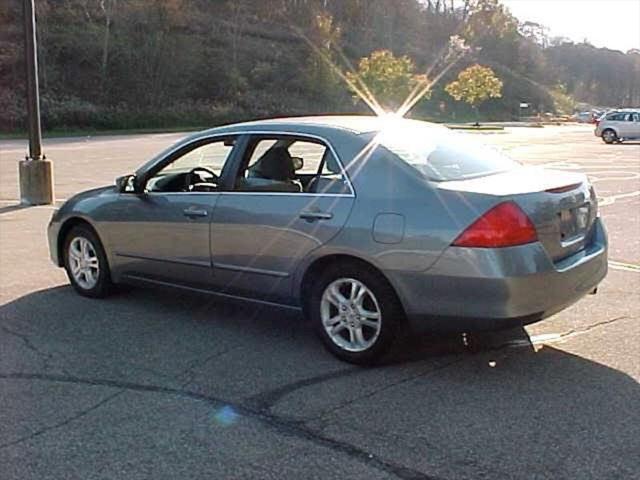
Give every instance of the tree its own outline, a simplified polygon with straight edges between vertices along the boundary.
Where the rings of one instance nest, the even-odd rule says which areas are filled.
[[[427,82],[426,76],[415,74],[415,66],[412,60],[407,56],[396,57],[390,50],[378,50],[360,60],[357,72],[347,72],[347,78],[350,83],[349,87],[353,93],[356,100],[361,98],[359,92],[363,83],[377,102],[386,110],[395,110],[402,105],[417,84]]]
[[[518,21],[499,0],[476,0],[470,4],[470,14],[462,33],[464,38],[473,45],[493,50],[492,46],[497,41],[513,42],[518,33]]]
[[[554,107],[557,113],[568,115],[574,113],[576,106],[576,102],[571,96],[567,94],[566,87],[560,84],[555,87],[550,89],[550,93],[553,99],[554,103]]]
[[[343,96],[344,89],[341,80],[336,72],[339,68],[335,53],[339,46],[341,31],[335,24],[331,15],[325,13],[317,15],[313,20],[308,41],[313,47],[313,55],[309,56],[304,73],[306,85],[310,95],[322,101],[330,107],[336,107]]]
[[[498,98],[502,96],[501,93],[503,84],[501,80],[496,76],[491,68],[475,64],[462,71],[458,76],[457,80],[450,83],[445,87],[446,92],[458,101],[463,101],[471,105],[476,110],[476,118],[478,118],[478,105],[489,98]]]
[[[105,98],[105,89],[107,82],[110,46],[110,41],[112,21],[114,12],[116,8],[116,0],[101,0],[99,5],[104,15],[104,32],[102,46],[101,77],[101,95]]]
[[[524,37],[532,41],[544,49],[548,47],[550,42],[548,33],[549,29],[542,24],[530,21],[525,21],[518,24],[518,32]]]

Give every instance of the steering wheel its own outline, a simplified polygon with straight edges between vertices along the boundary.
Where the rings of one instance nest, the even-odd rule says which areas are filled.
[[[185,191],[191,191],[194,184],[201,183],[203,179],[196,172],[203,172],[212,177],[211,181],[207,183],[217,184],[219,180],[219,176],[211,170],[205,167],[198,166],[191,169],[185,176]],[[197,177],[196,181],[194,183],[194,177]]]

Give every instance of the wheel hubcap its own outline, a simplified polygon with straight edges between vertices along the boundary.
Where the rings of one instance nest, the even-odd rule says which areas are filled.
[[[321,319],[325,330],[330,339],[339,347],[345,350],[353,352],[363,351],[369,348],[376,342],[381,330],[381,312],[377,300],[372,292],[360,281],[348,278],[343,278],[335,281],[328,285],[323,293],[321,301]]]
[[[76,237],[70,242],[68,252],[69,266],[74,279],[79,286],[84,289],[91,289],[97,284],[99,275],[99,261],[94,247],[90,241],[83,237]]]

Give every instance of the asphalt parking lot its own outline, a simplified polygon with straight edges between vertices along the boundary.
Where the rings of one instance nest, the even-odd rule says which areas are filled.
[[[383,366],[365,369],[343,364],[325,352],[307,324],[293,313],[215,302],[206,297],[161,291],[134,289],[102,301],[78,297],[68,285],[64,273],[49,262],[44,231],[53,207],[21,208],[17,203],[17,160],[24,156],[26,141],[0,141],[0,479],[186,478],[273,479],[292,478],[399,479],[623,479],[640,478],[640,158],[640,143],[604,145],[586,125],[541,128],[516,128],[484,137],[525,163],[586,172],[595,184],[610,237],[610,272],[597,293],[554,317],[527,328],[469,338],[428,336],[406,340],[401,352]],[[63,200],[78,191],[112,182],[182,136],[178,134],[45,140],[45,152],[55,163],[56,197]]]

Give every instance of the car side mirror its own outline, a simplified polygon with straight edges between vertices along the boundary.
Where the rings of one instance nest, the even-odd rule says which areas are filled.
[[[292,157],[293,164],[295,172],[296,171],[300,170],[303,168],[304,164],[303,158],[301,157]]]
[[[117,193],[134,193],[136,190],[136,178],[134,174],[131,174],[118,177],[115,182]]]

